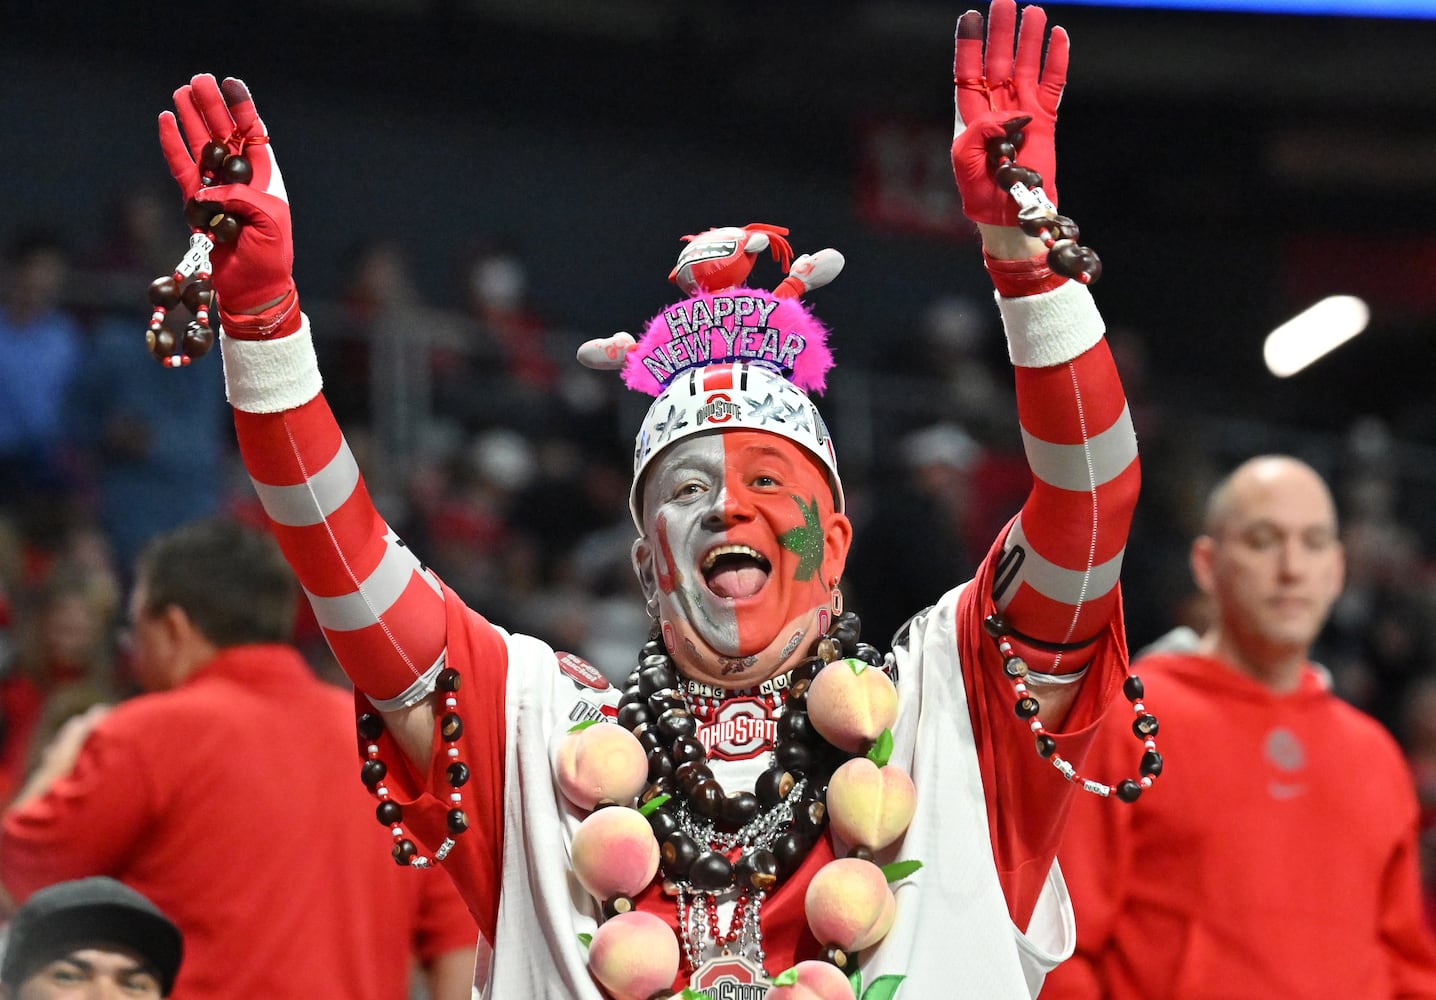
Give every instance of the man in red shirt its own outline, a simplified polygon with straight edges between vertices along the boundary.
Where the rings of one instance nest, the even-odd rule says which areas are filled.
[[[1190,650],[1153,653],[1136,664],[1151,704],[1161,706],[1163,747],[1172,769],[1130,809],[1093,809],[1079,796],[1058,853],[1078,919],[1077,954],[1048,977],[1042,1000],[1100,998],[1346,1000],[1436,997],[1436,950],[1422,922],[1416,850],[1416,800],[1400,750],[1382,726],[1337,698],[1308,654],[1342,585],[1344,566],[1334,503],[1326,485],[1312,467],[1286,456],[1261,456],[1244,463],[1217,486],[1208,503],[1204,533],[1191,546],[1195,581],[1215,606],[1215,621]],[[1110,712],[1092,752],[1099,761],[1128,753],[1130,720]]]
[[[199,522],[157,539],[141,557],[130,605],[136,676],[148,693],[78,719],[57,738],[43,764],[0,823],[0,882],[19,902],[52,883],[93,875],[108,875],[143,893],[173,918],[184,934],[187,955],[174,994],[187,1000],[315,1000],[405,1000],[414,956],[435,975],[436,998],[468,997],[477,930],[452,884],[443,874],[402,872],[384,857],[385,834],[373,824],[363,788],[353,780],[350,694],[318,680],[288,640],[298,599],[292,575],[270,538],[227,521]]]

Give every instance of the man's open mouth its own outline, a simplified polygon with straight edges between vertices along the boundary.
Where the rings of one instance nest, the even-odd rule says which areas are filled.
[[[741,545],[725,545],[714,548],[707,554],[700,567],[708,588],[717,596],[732,599],[748,598],[758,593],[765,585],[771,569],[770,561],[754,549]]]

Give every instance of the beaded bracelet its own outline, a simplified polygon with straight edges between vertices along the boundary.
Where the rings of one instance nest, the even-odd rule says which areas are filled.
[[[1006,190],[1018,206],[1018,223],[1023,232],[1041,240],[1048,250],[1047,261],[1052,271],[1085,284],[1095,283],[1101,275],[1101,262],[1094,250],[1077,244],[1080,232],[1074,220],[1060,214],[1042,189],[1043,179],[1040,174],[1016,163],[1016,155],[1024,140],[1022,129],[1031,121],[1031,116],[1022,116],[1003,122],[1004,135],[993,137],[986,142],[988,165],[997,183]]]
[[[462,759],[457,744],[463,734],[463,723],[457,712],[456,692],[461,688],[462,676],[450,667],[438,673],[436,688],[444,694],[444,714],[439,718],[440,736],[445,744],[444,754],[448,762],[444,775],[451,789],[446,824],[448,835],[431,859],[419,853],[417,845],[402,825],[403,810],[399,803],[394,801],[384,780],[389,769],[381,757],[377,741],[385,729],[383,717],[375,713],[364,713],[358,717],[357,726],[365,758],[361,771],[361,780],[380,801],[375,811],[378,821],[389,829],[393,839],[392,858],[401,867],[426,868],[444,860],[456,844],[455,838],[468,830],[468,816],[463,808],[461,788],[470,779],[470,769]]]
[[[1057,743],[1039,718],[1040,702],[1031,694],[1026,682],[1034,676],[1023,659],[1015,653],[1009,627],[998,614],[992,614],[984,620],[983,628],[994,640],[1003,659],[1003,670],[1016,696],[1014,711],[1018,718],[1026,720],[1034,736],[1037,753],[1053,765],[1065,779],[1094,794],[1105,797],[1115,794],[1122,802],[1133,803],[1161,774],[1163,762],[1155,741],[1159,726],[1157,718],[1148,712],[1143,701],[1144,688],[1139,676],[1129,673],[1123,684],[1123,693],[1131,703],[1135,717],[1132,727],[1134,735],[1143,742],[1144,751],[1139,763],[1139,777],[1122,779],[1114,787],[1091,779],[1079,773],[1071,763],[1056,753]]]
[[[146,336],[147,349],[164,366],[174,368],[186,366],[209,351],[214,344],[215,330],[210,317],[214,302],[210,256],[216,245],[230,243],[239,237],[240,221],[217,206],[191,197],[185,203],[184,216],[192,231],[188,249],[171,274],[156,278],[148,288],[148,297],[153,308]],[[219,184],[247,184],[253,176],[253,168],[243,154],[244,145],[267,142],[267,137],[252,138],[235,136],[228,142],[211,141],[201,152],[199,162],[201,185],[207,187]],[[195,315],[180,336],[163,326],[167,312],[182,303]]]

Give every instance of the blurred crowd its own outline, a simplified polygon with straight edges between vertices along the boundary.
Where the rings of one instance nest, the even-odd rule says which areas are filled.
[[[309,291],[306,299],[330,399],[381,510],[412,549],[490,620],[578,653],[613,678],[624,676],[649,627],[628,557],[633,531],[627,509],[631,435],[643,406],[612,375],[585,370],[572,360],[578,343],[613,331],[579,329],[571,317],[549,316],[528,290],[524,249],[498,240],[476,242],[454,260],[458,302],[426,302],[401,241],[375,240],[347,249],[342,286]],[[92,246],[53,231],[18,229],[7,240],[0,281],[0,803],[9,800],[60,723],[94,704],[132,695],[121,616],[135,557],[154,533],[220,510],[254,522],[262,517],[235,453],[217,357],[176,372],[158,366],[144,348],[145,286],[172,268],[185,243],[169,197],[137,189],[118,200]],[[1431,897],[1436,898],[1436,586],[1428,556],[1435,533],[1422,517],[1425,481],[1413,485],[1411,449],[1376,418],[1358,421],[1343,435],[1315,434],[1169,410],[1159,375],[1148,370],[1140,331],[1110,331],[1142,448],[1144,490],[1123,573],[1129,640],[1134,652],[1179,628],[1202,629],[1207,613],[1190,582],[1186,556],[1207,490],[1232,465],[1258,451],[1284,450],[1308,461],[1332,482],[1341,508],[1348,584],[1317,650],[1339,694],[1389,726],[1405,749],[1426,810]],[[1030,488],[997,317],[977,273],[969,293],[934,299],[917,328],[871,368],[836,370],[823,407],[840,443],[856,540],[842,589],[870,641],[882,645],[907,617],[969,574]],[[313,621],[302,617],[301,646],[317,671],[343,684]]]

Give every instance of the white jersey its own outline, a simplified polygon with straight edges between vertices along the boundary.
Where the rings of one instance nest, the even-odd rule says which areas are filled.
[[[925,867],[893,886],[898,904],[895,924],[881,943],[860,956],[864,983],[886,974],[905,975],[896,1000],[930,1000],[939,996],[977,1000],[1032,1000],[1048,971],[1071,954],[1076,940],[1073,914],[1061,873],[1054,862],[1026,934],[1012,924],[994,864],[985,803],[954,631],[958,587],[911,626],[908,647],[895,650],[900,705],[891,762],[909,770],[918,791],[916,815],[905,837],[877,860],[921,860]],[[516,997],[603,1000],[586,967],[586,952],[578,937],[597,930],[598,906],[573,877],[568,861],[572,835],[585,814],[564,800],[552,777],[551,752],[574,723],[611,714],[621,692],[580,685],[558,665],[554,650],[530,636],[508,634],[509,664],[506,711],[508,722],[503,871],[527,875],[504,880],[493,947],[480,953],[476,983],[480,997],[505,1000]],[[746,787],[767,764],[765,753],[735,762],[713,761],[716,776],[729,788]],[[1059,782],[1052,794],[1067,791]]]

